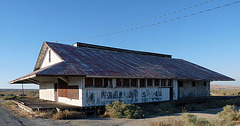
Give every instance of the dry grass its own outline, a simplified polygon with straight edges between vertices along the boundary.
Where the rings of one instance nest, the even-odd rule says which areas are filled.
[[[240,89],[233,89],[229,90],[221,89],[212,89],[211,91],[211,95],[214,96],[239,96],[240,94]]]
[[[191,114],[185,113],[181,116],[181,119],[179,120],[171,119],[167,119],[169,120],[156,122],[149,124],[152,126],[234,126],[234,123],[230,121],[218,120],[219,119],[213,120],[208,120],[203,118],[199,118],[196,116]]]
[[[182,122],[179,120],[174,119],[170,118],[166,119],[168,120],[158,122],[154,122],[149,125],[154,126],[184,126],[183,122]]]
[[[15,115],[18,116],[31,119],[39,118],[54,119],[76,119],[83,118],[86,116],[83,113],[74,111],[62,111],[57,113],[56,110],[44,111],[38,111],[30,113],[20,108],[14,103],[11,101],[7,101],[5,102],[0,104],[1,105]]]
[[[19,89],[0,89],[0,100],[5,100],[2,98],[12,96],[24,97],[37,98],[38,98],[39,94],[39,91],[37,90],[26,90],[25,89],[24,94],[23,96],[23,92],[19,91]]]
[[[80,119],[85,117],[85,115],[83,113],[75,111],[71,111],[65,110],[66,111],[62,111],[57,113],[53,115],[52,119],[60,120],[59,119],[61,120],[62,119]]]

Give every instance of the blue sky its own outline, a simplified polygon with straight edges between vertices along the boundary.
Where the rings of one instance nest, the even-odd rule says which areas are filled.
[[[8,82],[19,77],[32,72],[38,56],[43,41],[50,41],[73,40],[71,41],[62,41],[66,44],[72,44],[77,41],[95,44],[122,48],[168,54],[174,55],[173,57],[187,60],[210,69],[229,76],[237,80],[234,82],[213,82],[213,84],[236,85],[240,85],[240,24],[239,26],[240,18],[239,14],[240,10],[240,3],[208,12],[185,18],[145,28],[108,36],[82,40],[78,38],[88,35],[115,29],[124,26],[135,23],[181,9],[206,1],[206,0],[133,0],[90,0],[73,0],[69,1],[65,0],[43,0],[39,1],[25,0],[18,1],[16,0],[0,0],[0,56],[1,60],[0,65],[0,88],[20,88],[20,85],[9,85]],[[219,6],[236,1],[237,0],[213,0],[206,4],[194,8],[138,25],[131,27],[132,28],[163,21]],[[25,88],[37,88],[37,86],[30,85]]]

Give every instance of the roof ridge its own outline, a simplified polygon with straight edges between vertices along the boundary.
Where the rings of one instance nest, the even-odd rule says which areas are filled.
[[[172,55],[163,54],[155,53],[150,52],[140,51],[125,49],[118,48],[112,47],[103,46],[91,44],[84,43],[80,42],[75,42],[77,43],[73,44],[73,46],[78,47],[92,48],[96,49],[105,50],[117,52],[128,53],[137,54],[144,55],[148,55],[161,57],[168,58],[172,58]]]

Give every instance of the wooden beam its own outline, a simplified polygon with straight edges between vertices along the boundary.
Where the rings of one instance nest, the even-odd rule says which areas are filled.
[[[65,77],[59,77],[60,79],[67,83],[69,83],[69,79]]]

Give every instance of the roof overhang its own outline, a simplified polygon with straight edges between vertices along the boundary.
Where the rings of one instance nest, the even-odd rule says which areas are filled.
[[[9,84],[40,84],[40,82],[53,82],[53,79],[68,77],[87,77],[83,75],[55,75],[39,74],[35,74],[33,75],[21,77],[12,81],[9,82]]]
[[[24,84],[22,83],[27,84],[25,83],[33,84],[31,83],[35,84],[39,84],[39,81],[37,80],[36,79],[37,76],[36,75],[35,73],[34,75],[26,76],[19,78],[8,83],[11,84]]]

